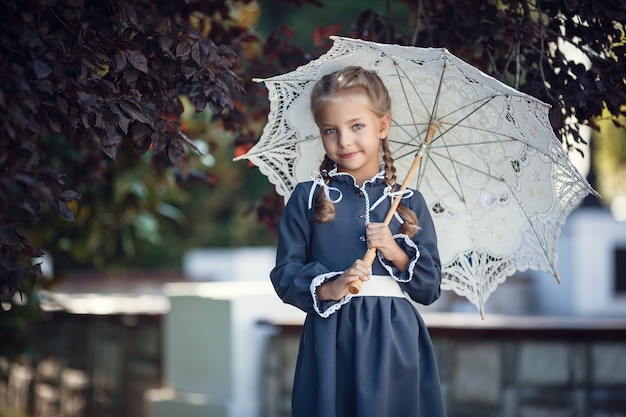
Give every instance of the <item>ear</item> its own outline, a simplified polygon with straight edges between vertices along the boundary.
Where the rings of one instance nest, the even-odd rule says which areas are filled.
[[[385,139],[388,137],[390,130],[390,125],[391,121],[390,114],[384,114],[380,119],[379,138],[381,139]]]

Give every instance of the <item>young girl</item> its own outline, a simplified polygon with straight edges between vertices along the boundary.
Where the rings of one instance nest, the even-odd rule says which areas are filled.
[[[299,308],[307,313],[302,333],[293,389],[292,412],[294,417],[439,417],[445,415],[433,347],[423,320],[408,298],[427,305],[440,297],[441,271],[434,226],[422,195],[414,190],[405,190],[397,214],[387,226],[382,223],[392,203],[393,191],[399,189],[387,141],[390,125],[390,97],[381,79],[373,72],[357,67],[348,67],[325,76],[314,86],[311,97],[311,108],[327,154],[314,180],[297,185],[284,210],[280,223],[276,266],[271,273],[271,281],[282,300]],[[377,256],[371,266],[361,259],[369,247],[377,247]],[[363,280],[362,291],[354,295],[349,292],[349,284],[357,280]]]

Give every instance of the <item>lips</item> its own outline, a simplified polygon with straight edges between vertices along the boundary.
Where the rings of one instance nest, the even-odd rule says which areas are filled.
[[[346,153],[338,155],[343,159],[349,159],[354,157],[359,154],[357,153],[359,152],[353,152],[349,153]]]

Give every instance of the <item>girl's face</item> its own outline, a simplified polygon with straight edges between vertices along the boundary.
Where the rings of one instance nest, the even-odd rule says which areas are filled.
[[[370,109],[367,96],[364,92],[353,91],[339,94],[328,101],[318,115],[318,124],[324,148],[328,157],[336,163],[339,171],[346,172],[352,175],[360,186],[380,171],[380,140],[386,139],[390,128],[390,115],[378,116]]]

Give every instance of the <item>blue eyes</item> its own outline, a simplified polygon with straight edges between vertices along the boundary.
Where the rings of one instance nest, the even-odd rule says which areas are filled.
[[[337,129],[335,128],[328,128],[323,131],[324,136],[325,135],[329,135],[333,134],[337,132]],[[365,125],[358,123],[352,126],[352,130],[359,130],[365,127],[363,126]]]

